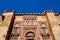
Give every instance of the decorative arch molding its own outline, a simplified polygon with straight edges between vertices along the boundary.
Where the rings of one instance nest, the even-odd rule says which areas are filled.
[[[30,32],[34,33],[35,37],[36,36],[36,32],[33,30],[29,30],[24,33],[24,38],[26,34],[26,33]]]
[[[41,23],[40,26],[47,26],[47,24],[45,23]]]
[[[25,40],[35,40],[36,34],[37,33],[32,30],[29,30],[25,32],[24,36]]]
[[[15,21],[13,25],[13,27],[19,27],[21,23],[21,21]]]
[[[47,28],[48,24],[46,21],[40,21],[38,22],[40,27],[42,26],[46,26]]]

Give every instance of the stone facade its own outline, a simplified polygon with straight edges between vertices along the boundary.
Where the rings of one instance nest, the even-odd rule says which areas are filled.
[[[15,12],[10,10],[9,11],[5,11],[1,16],[0,14],[0,40],[60,40],[59,37],[60,39],[60,29],[59,31],[60,27],[60,14],[58,13],[59,14],[55,14],[55,13],[51,11],[47,11],[41,14],[42,13],[30,13],[24,14],[26,13],[15,14]]]

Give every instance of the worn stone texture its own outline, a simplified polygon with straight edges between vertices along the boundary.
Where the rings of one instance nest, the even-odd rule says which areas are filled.
[[[1,25],[0,25],[0,40],[8,40],[6,38],[7,37],[7,34],[10,26],[10,24],[12,20],[11,20],[14,14],[13,12],[4,13],[3,16],[5,16],[4,20],[1,22]],[[9,14],[10,13],[10,14]]]
[[[2,15],[0,15],[0,40],[9,40],[10,39],[10,40],[14,40],[14,39],[11,39],[12,37],[11,36],[12,35],[12,31],[14,33],[14,30],[15,30],[16,32],[19,33],[20,36],[18,38],[16,37],[16,40],[25,40],[25,39],[28,39],[29,40],[28,38],[25,37],[26,36],[26,32],[28,34],[28,36],[34,36],[35,37],[34,40],[45,40],[44,37],[43,38],[41,32],[43,32],[43,30],[41,28],[47,28],[45,31],[48,33],[49,33],[50,36],[50,39],[47,38],[46,40],[59,40],[60,39],[60,25],[59,25],[60,24],[60,14],[58,14],[58,16],[55,15],[54,12],[51,11],[47,11],[45,12],[45,15],[41,15],[41,14],[37,15],[36,14],[34,15],[33,13],[32,15],[27,15],[27,14],[24,14],[24,15],[16,15],[16,14],[15,15],[13,11],[10,11],[10,12],[4,12]],[[2,20],[2,16],[4,16],[4,19]],[[29,33],[29,34],[27,32],[32,32],[32,33]],[[15,29],[12,29],[12,28],[15,28]],[[32,33],[34,33],[34,35]],[[17,28],[19,28],[17,29]],[[11,31],[11,30],[13,30]],[[10,33],[11,32],[11,34]],[[16,30],[15,29],[16,29]],[[42,30],[42,31],[41,30]],[[34,36],[35,35],[35,36]],[[31,38],[31,37],[30,38]]]
[[[46,15],[50,26],[52,31],[51,31],[53,35],[54,39],[53,37],[53,40],[60,40],[60,29],[59,24],[56,17],[55,17],[53,12],[47,12]]]

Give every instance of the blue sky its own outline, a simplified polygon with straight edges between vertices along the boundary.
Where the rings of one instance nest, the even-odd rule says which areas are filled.
[[[51,9],[50,10],[52,9],[54,12],[60,12],[60,0],[0,0],[0,14],[2,14],[4,10],[15,10],[16,13],[23,12],[43,12],[43,11]]]

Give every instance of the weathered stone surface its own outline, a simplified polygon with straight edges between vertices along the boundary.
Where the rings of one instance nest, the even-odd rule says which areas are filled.
[[[46,11],[44,15],[40,14],[39,15],[35,14],[31,14],[30,15],[28,14],[29,15],[25,14],[21,15],[23,14],[18,15],[14,15],[14,12],[12,11],[7,11],[3,13],[4,19],[2,22],[2,14],[0,17],[0,40],[8,40],[8,38],[11,40],[30,40],[28,39],[35,40],[59,40],[60,36],[60,29],[59,31],[60,27],[59,25],[60,23],[60,14],[58,14],[59,16],[54,15],[54,13],[50,11]]]
[[[46,15],[51,28],[52,32],[54,36],[54,40],[60,40],[60,29],[59,24],[56,18],[57,17],[55,17],[53,12],[47,12]]]
[[[5,13],[2,15],[6,17],[5,18],[1,23],[0,28],[0,40],[6,40],[4,39],[8,40],[6,39],[7,35],[11,22],[13,18],[14,13],[12,12],[7,12],[9,13]]]

